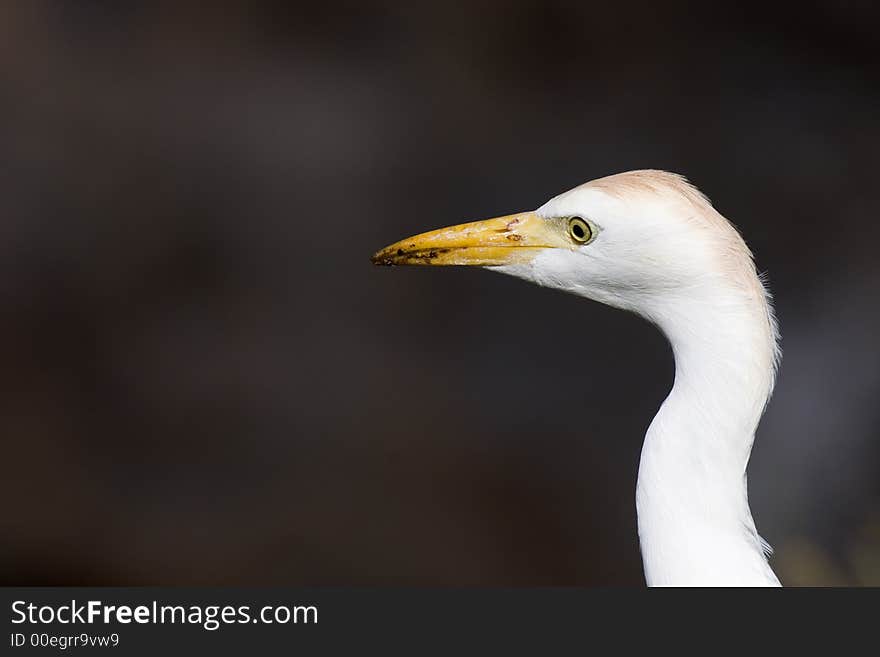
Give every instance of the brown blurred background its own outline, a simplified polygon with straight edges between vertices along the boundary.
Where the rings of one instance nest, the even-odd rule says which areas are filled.
[[[373,269],[367,258],[378,247],[424,228],[527,209],[587,179],[632,168],[666,168],[686,174],[743,230],[776,294],[785,354],[776,394],[759,432],[750,470],[750,496],[759,531],[778,549],[773,564],[786,584],[880,584],[880,245],[878,5],[826,1],[793,5],[571,2],[369,3],[5,2],[0,7],[0,425],[2,436],[0,567],[6,584],[223,584],[642,585],[634,511],[635,479],[643,433],[671,384],[672,355],[655,329],[621,312],[478,270]]]

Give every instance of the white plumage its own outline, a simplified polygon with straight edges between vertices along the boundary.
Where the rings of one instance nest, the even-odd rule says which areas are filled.
[[[779,582],[767,562],[768,548],[756,531],[747,500],[746,469],[758,422],[772,391],[779,354],[777,329],[769,297],[756,271],[751,253],[737,232],[685,178],[662,171],[631,171],[593,181],[551,199],[534,212],[465,224],[418,235],[391,245],[374,256],[376,264],[478,265],[634,312],[656,325],[667,336],[675,355],[675,382],[645,435],[636,490],[639,535],[646,579],[649,585],[779,586]]]

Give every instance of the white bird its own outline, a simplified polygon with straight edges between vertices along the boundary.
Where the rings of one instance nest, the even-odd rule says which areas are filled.
[[[757,533],[748,502],[746,471],[756,427],[772,392],[779,358],[778,333],[770,296],[756,271],[751,252],[735,228],[682,176],[662,171],[641,169],[591,181],[551,199],[537,210],[443,228],[402,240],[374,254],[375,265],[471,265],[484,267],[634,312],[656,325],[670,341],[675,361],[675,383],[647,430],[641,454],[636,493],[639,538],[646,582],[650,586],[780,586],[767,560],[770,548]]]

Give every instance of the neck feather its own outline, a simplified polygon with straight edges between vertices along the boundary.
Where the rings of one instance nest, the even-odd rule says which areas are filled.
[[[674,352],[676,370],[674,385],[648,430],[642,452],[637,490],[639,534],[648,585],[779,585],[769,566],[751,515],[747,499],[746,470],[757,424],[772,390],[778,351],[772,309],[758,280],[754,291],[723,284],[689,290],[678,299],[666,299],[663,307],[645,313],[668,337]]]

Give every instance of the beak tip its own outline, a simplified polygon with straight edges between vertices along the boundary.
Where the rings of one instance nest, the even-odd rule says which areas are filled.
[[[396,264],[391,254],[390,255],[386,249],[383,249],[373,254],[370,258],[371,264],[378,266],[392,266]]]

